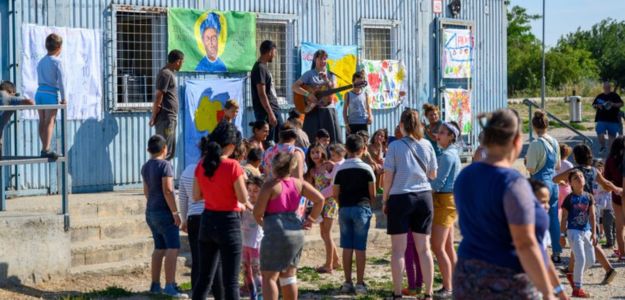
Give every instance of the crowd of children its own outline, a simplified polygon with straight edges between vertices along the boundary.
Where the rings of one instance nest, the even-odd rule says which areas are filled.
[[[397,165],[397,154],[387,156],[390,142],[406,145],[416,160],[423,169],[425,181],[418,184],[431,195],[428,214],[419,226],[407,224],[408,233],[401,249],[400,265],[393,264],[393,274],[406,272],[408,285],[398,293],[396,286],[392,297],[412,296],[450,298],[454,293],[452,280],[458,259],[454,245],[454,225],[458,217],[454,198],[455,180],[461,169],[458,143],[462,140],[458,123],[440,121],[438,108],[429,104],[423,107],[428,124],[422,124],[416,111],[406,110],[407,120],[416,120],[409,129],[401,121],[395,130],[395,136],[389,137],[386,129],[379,129],[370,136],[366,129],[370,123],[368,104],[367,95],[354,90],[346,114],[353,108],[358,110],[344,145],[335,143],[326,130],[320,128],[310,144],[302,130],[300,118],[295,112],[280,129],[278,144],[266,140],[271,126],[263,121],[250,123],[253,133],[247,140],[232,132],[238,106],[229,103],[226,116],[214,131],[222,132],[221,140],[210,135],[203,142],[203,159],[185,169],[180,178],[180,214],[173,197],[173,170],[166,159],[167,147],[163,137],[153,136],[147,144],[152,157],[142,169],[148,206],[146,219],[154,235],[155,249],[152,259],[152,291],[182,297],[175,281],[175,258],[179,244],[178,228],[188,232],[192,255],[192,296],[200,300],[209,289],[217,299],[234,297],[231,285],[233,274],[243,273],[244,283],[236,292],[254,299],[278,299],[279,288],[284,299],[297,299],[296,271],[303,247],[303,231],[318,224],[325,247],[325,262],[315,270],[320,273],[330,273],[342,268],[345,279],[339,293],[367,294],[365,275],[367,238],[376,196],[388,197],[383,188],[394,189],[398,183],[410,188],[410,178],[393,177],[403,166]],[[543,270],[561,299],[566,299],[553,265],[560,262],[560,248],[569,243],[571,251],[568,267],[562,269],[571,285],[574,297],[590,297],[583,287],[583,272],[593,264],[596,257],[605,270],[604,284],[609,284],[617,273],[597,242],[604,235],[607,240],[605,249],[620,248],[614,252],[623,260],[622,212],[614,197],[622,192],[619,170],[606,169],[602,161],[594,161],[589,146],[579,145],[571,149],[546,135],[547,122],[540,112],[532,123],[540,138],[528,154],[528,169],[534,174],[531,183],[538,205],[546,210],[558,225],[557,235],[537,235],[544,254],[551,244],[552,260]],[[217,237],[215,249],[232,251],[205,257],[202,246],[209,230],[203,219],[224,207],[218,197],[227,193],[232,199],[227,213],[236,213],[240,242],[223,246]],[[442,288],[432,292],[432,273],[420,258],[420,254],[431,260],[430,247],[442,273]],[[424,166],[411,143],[423,137],[432,144],[418,151],[430,149],[435,160]],[[231,179],[211,188],[201,187],[218,174],[226,174]],[[341,257],[331,234],[336,219],[339,224]],[[624,153],[625,140],[620,138],[613,145],[616,159]],[[481,147],[474,161],[489,161],[488,147]],[[162,291],[159,281],[163,257],[165,261],[166,286]],[[384,202],[384,212],[395,218],[392,206],[389,210]],[[352,260],[355,255],[356,279],[352,275]],[[572,152],[577,166],[573,166],[567,159]],[[392,202],[399,199],[390,192]],[[464,260],[463,271],[469,265]],[[233,261],[232,254],[240,256]]]

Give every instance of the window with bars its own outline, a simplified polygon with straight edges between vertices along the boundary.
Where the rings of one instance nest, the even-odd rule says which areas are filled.
[[[115,69],[116,98],[114,108],[150,107],[153,98],[154,86],[157,74],[166,63],[167,49],[167,17],[164,11],[147,12],[143,11],[138,12],[116,11],[115,18]]]
[[[273,77],[275,88],[279,101],[285,103],[286,101],[288,90],[288,75],[287,71],[288,67],[287,50],[287,44],[288,24],[284,22],[277,22],[263,21],[259,20],[257,23],[256,32],[256,42],[257,56],[260,56],[259,48],[261,43],[265,40],[272,40],[276,45],[277,52],[272,62],[268,64],[271,73]]]
[[[366,27],[364,29],[364,51],[365,59],[374,60],[383,60],[392,59],[392,48],[393,44],[392,35],[392,28]]]

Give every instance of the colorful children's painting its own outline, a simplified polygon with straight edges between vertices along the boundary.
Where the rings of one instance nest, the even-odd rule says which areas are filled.
[[[184,135],[185,165],[196,163],[200,157],[200,153],[197,146],[201,138],[211,132],[223,118],[224,113],[223,109],[226,101],[233,99],[239,103],[243,103],[244,78],[224,79],[213,78],[215,79],[197,80],[189,80],[185,82],[185,96]],[[239,113],[233,123],[241,130],[241,113]]]
[[[462,134],[469,134],[472,129],[472,120],[471,97],[471,91],[464,89],[446,89],[443,95],[445,102],[445,121],[454,121],[458,123],[461,129]]]
[[[181,50],[186,55],[181,71],[196,72],[209,72],[213,73],[226,72],[246,72],[251,70],[256,60],[256,13],[230,11],[226,12],[220,11],[207,11],[179,8],[169,8],[167,14],[168,34],[167,38],[169,51],[176,49]]]
[[[400,104],[403,98],[406,94],[406,71],[404,66],[401,62],[394,60],[363,60],[362,63],[365,74],[365,79],[368,81],[368,85],[365,89],[372,101],[372,109],[384,109],[393,108]]]
[[[328,70],[336,75],[336,78],[338,87],[345,86],[351,84],[351,79],[357,68],[357,56],[358,46],[323,45],[306,42],[301,43],[301,74],[302,74],[311,69],[314,53],[318,50],[322,49],[326,51],[328,55],[327,64]],[[344,96],[349,90],[337,94],[337,102],[335,105],[337,111],[341,112],[343,108],[343,102]],[[341,113],[338,112],[339,124],[344,124]]]
[[[449,78],[453,79],[462,78],[471,78],[472,74],[473,56],[473,41],[470,29],[443,29],[443,46],[441,55],[443,78]]]

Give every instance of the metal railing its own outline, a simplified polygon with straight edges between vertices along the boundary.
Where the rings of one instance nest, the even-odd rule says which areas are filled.
[[[60,193],[62,202],[61,213],[64,217],[64,227],[66,231],[69,230],[70,221],[68,197],[68,179],[67,136],[67,116],[66,112],[67,104],[60,104],[58,105],[26,105],[6,106],[0,105],[0,112],[10,111],[31,110],[60,110],[60,121],[57,123],[61,126],[60,137],[60,151],[58,159],[54,159],[38,156],[4,156],[0,157],[0,211],[6,211],[6,197],[4,171],[5,167],[30,164],[51,163],[59,163],[61,169],[58,173],[61,178],[61,189]],[[1,131],[5,128],[0,128]],[[16,141],[19,139],[12,139]]]
[[[578,136],[582,138],[583,142],[589,145],[593,145],[593,140],[585,135],[581,132],[567,123],[563,121],[548,111],[544,110],[548,117],[564,127],[575,133]],[[524,99],[523,102],[524,105],[528,106],[529,116],[528,120],[532,119],[532,108],[541,109],[539,105],[533,101],[529,99]],[[528,125],[529,129],[529,138],[531,142],[533,139],[533,132],[531,124],[531,121],[530,121]]]

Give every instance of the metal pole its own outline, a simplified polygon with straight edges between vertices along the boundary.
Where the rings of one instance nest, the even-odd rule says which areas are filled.
[[[67,142],[67,118],[66,103],[61,110],[61,147],[62,155],[64,159],[61,162],[61,180],[62,184],[61,188],[62,200],[62,212],[64,216],[64,230],[68,232],[70,225],[69,205],[68,200],[68,179],[67,181],[68,173],[67,167],[68,163]]]
[[[546,82],[545,71],[545,0],[543,0],[543,6],[542,27],[542,68],[541,89],[541,109],[545,110],[545,86]]]

